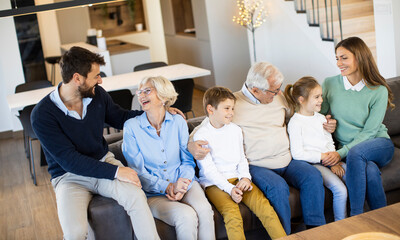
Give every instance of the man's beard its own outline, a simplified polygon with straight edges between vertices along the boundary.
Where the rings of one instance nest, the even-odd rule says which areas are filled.
[[[94,88],[99,85],[97,84],[92,87],[88,89],[84,89],[84,87],[80,86],[78,88],[80,94],[82,98],[93,98],[95,97],[95,93]]]

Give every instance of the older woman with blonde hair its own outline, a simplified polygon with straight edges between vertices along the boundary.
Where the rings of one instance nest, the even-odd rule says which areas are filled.
[[[192,156],[187,149],[188,135],[188,129],[186,121],[179,115],[172,115],[166,111],[177,99],[177,94],[171,82],[163,77],[149,77],[142,80],[136,93],[140,104],[144,112],[141,116],[126,121],[124,128],[124,140],[122,146],[123,153],[130,167],[134,169],[137,173],[148,199],[148,203],[154,217],[176,228],[177,239],[215,239],[213,212],[204,192],[195,178],[195,163]]]

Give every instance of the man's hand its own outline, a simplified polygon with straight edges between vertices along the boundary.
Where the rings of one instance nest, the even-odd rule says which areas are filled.
[[[337,164],[341,159],[340,154],[335,151],[336,152],[331,152],[323,153],[321,156],[321,161],[322,165],[327,166],[333,166]]]
[[[183,113],[183,112],[176,108],[170,107],[169,106],[168,111],[169,113],[173,115],[177,114],[181,115],[185,120],[186,118],[186,117]]]
[[[326,118],[327,122],[323,124],[324,129],[330,133],[333,133],[335,131],[337,122],[335,119],[331,118],[331,115],[326,115]]]
[[[240,189],[242,192],[247,191],[251,191],[253,187],[252,187],[250,179],[246,178],[242,178],[236,185],[236,187]]]
[[[211,149],[202,147],[203,145],[207,145],[208,143],[207,141],[199,140],[197,141],[188,143],[188,149],[189,151],[193,156],[196,160],[200,160],[204,159],[206,155],[211,151],[209,150]]]
[[[131,168],[127,167],[119,167],[117,177],[118,180],[131,183],[141,188],[142,188],[142,186],[139,178],[136,172],[136,171]]]
[[[239,204],[241,201],[243,197],[242,198],[243,193],[239,188],[235,187],[231,190],[231,197],[233,201]]]

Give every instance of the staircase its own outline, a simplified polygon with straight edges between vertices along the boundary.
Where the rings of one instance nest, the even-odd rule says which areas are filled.
[[[353,36],[357,36],[364,40],[364,41],[371,50],[374,57],[376,60],[376,49],[375,30],[373,4],[373,0],[285,0],[288,1],[293,1],[296,12],[300,14],[306,14],[308,23],[310,27],[319,27],[320,31],[321,39],[325,41],[332,41],[336,44],[341,40]]]

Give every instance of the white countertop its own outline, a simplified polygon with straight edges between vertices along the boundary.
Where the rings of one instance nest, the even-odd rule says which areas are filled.
[[[180,79],[201,77],[212,74],[209,70],[196,67],[184,64],[177,64],[173,65],[135,72],[134,72],[103,78],[103,83],[100,85],[107,91],[111,91],[125,89],[135,89],[144,77],[153,76],[161,76],[165,77],[171,81]],[[15,115],[19,115],[18,111],[29,105],[35,104],[56,88],[54,87],[40,89],[23,92],[7,96],[7,101],[11,112]]]

